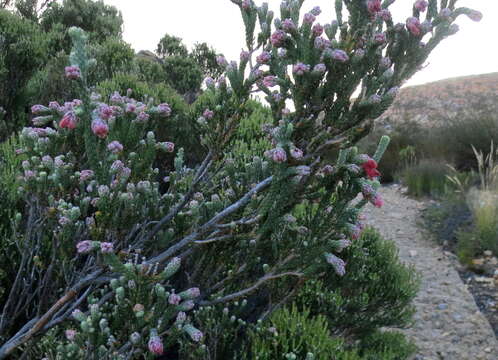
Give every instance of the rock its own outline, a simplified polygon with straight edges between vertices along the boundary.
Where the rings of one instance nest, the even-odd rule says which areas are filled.
[[[489,277],[480,276],[476,276],[474,279],[476,282],[481,283],[491,283],[493,282],[493,278]]]
[[[415,250],[410,250],[409,253],[410,257],[414,257],[417,256],[417,251]]]
[[[491,257],[493,255],[492,251],[488,250],[486,250],[485,252],[484,250],[484,255],[487,257]]]
[[[472,265],[480,266],[484,265],[484,261],[486,261],[482,258],[475,258],[477,259],[472,259]]]
[[[448,305],[444,303],[440,303],[442,304],[438,304],[437,307],[440,310],[446,310],[448,307]]]

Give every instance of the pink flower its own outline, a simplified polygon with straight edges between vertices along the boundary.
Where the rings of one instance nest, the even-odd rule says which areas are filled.
[[[263,78],[263,85],[269,88],[275,86],[276,86],[276,77],[272,75],[270,75]]]
[[[340,62],[346,62],[350,59],[349,58],[345,51],[338,49],[336,49],[332,51],[331,55],[332,59],[333,59]]]
[[[112,253],[114,252],[113,245],[112,243],[108,242],[101,242],[100,245],[101,252],[105,254]]]
[[[67,111],[59,123],[59,127],[61,128],[74,129],[76,126],[77,122],[77,118],[74,112],[72,111]]]
[[[241,5],[244,10],[247,10],[251,8],[251,0],[243,0]]]
[[[384,21],[388,21],[392,19],[392,17],[391,13],[388,9],[384,9],[377,13],[377,17],[378,16],[384,20]]]
[[[99,115],[102,119],[107,120],[109,120],[113,115],[113,109],[109,106],[105,104],[101,104],[100,108],[99,109]]]
[[[161,144],[164,144],[164,149],[165,151],[170,153],[174,152],[175,146],[175,144],[171,142],[165,142]]]
[[[170,116],[172,111],[169,105],[170,104],[164,103],[157,105],[157,110],[159,114],[166,117]]]
[[[116,154],[117,154],[123,151],[123,146],[120,142],[116,141],[112,141],[112,142],[108,144],[107,148],[111,153]]]
[[[134,113],[136,110],[136,105],[132,103],[128,103],[127,102],[125,111],[129,113]]]
[[[51,110],[45,106],[41,105],[37,104],[39,105],[33,105],[31,108],[31,110],[32,114],[37,115],[39,115],[47,112]]]
[[[266,64],[271,60],[271,56],[269,52],[263,51],[261,54],[256,57],[256,59],[257,63],[262,64]]]
[[[287,156],[285,151],[281,148],[276,148],[271,151],[271,157],[274,162],[281,163],[287,161]]]
[[[200,296],[200,289],[196,287],[195,288],[191,288],[184,291],[177,295],[179,296],[184,300],[190,300],[196,298]]]
[[[80,181],[85,181],[93,177],[94,176],[94,172],[91,170],[82,170],[80,173]]]
[[[191,338],[194,342],[198,342],[203,338],[203,334],[202,332],[191,325],[189,324],[188,324],[184,326],[184,330]]]
[[[327,39],[324,38],[320,36],[318,37],[316,37],[314,41],[314,47],[319,50],[324,50],[329,47],[331,46],[331,42]]]
[[[310,70],[310,66],[306,64],[300,63],[293,65],[293,73],[297,75],[304,75],[304,73],[309,71]]]
[[[137,121],[141,122],[145,122],[149,120],[150,116],[146,113],[143,111],[142,111],[138,114],[137,119]]]
[[[108,125],[99,118],[97,118],[92,121],[91,128],[93,133],[100,138],[103,138],[107,137],[109,130]]]
[[[65,67],[65,74],[66,78],[73,80],[78,79],[82,76],[81,75],[80,68],[79,67],[75,65],[76,66],[69,66]]]
[[[470,19],[476,22],[478,22],[482,20],[483,16],[484,15],[480,12],[475,10],[472,10],[466,14]]]
[[[371,200],[371,202],[375,207],[380,208],[383,206],[384,202],[380,195],[378,194],[376,194]]]
[[[156,355],[162,355],[164,351],[163,344],[161,338],[157,336],[151,336],[148,343],[148,348],[150,352]]]
[[[322,12],[319,6],[316,6],[309,12],[316,16],[319,16],[321,13]]]
[[[271,36],[271,38],[270,40],[272,44],[274,47],[278,47],[282,46],[285,41],[287,37],[286,33],[284,31],[280,30],[276,30]]]
[[[307,24],[311,25],[316,19],[315,15],[314,15],[311,13],[306,13],[304,16],[303,21],[306,25]]]
[[[65,331],[65,335],[66,339],[70,341],[74,341],[75,337],[77,333],[77,331],[73,329],[69,329]]]
[[[382,32],[374,34],[374,38],[373,39],[376,44],[381,45],[385,43],[386,41],[386,37],[385,33]]]
[[[421,25],[419,19],[418,19],[414,17],[407,18],[406,25],[407,28],[413,36],[419,36],[422,34],[422,30]]]
[[[325,254],[326,260],[327,262],[333,266],[335,271],[339,276],[343,276],[345,273],[345,268],[346,264],[343,260],[332,254],[328,253]]]
[[[181,302],[182,298],[177,294],[174,293],[170,295],[168,299],[169,304],[173,305],[177,305]]]
[[[300,149],[295,147],[290,150],[291,157],[292,157],[297,160],[299,160],[303,158],[303,151]]]
[[[374,15],[382,10],[381,5],[381,0],[368,0],[367,4],[367,8],[370,14]]]
[[[214,117],[214,113],[213,111],[209,109],[205,109],[203,113],[203,117],[207,119],[212,119]]]
[[[82,254],[90,252],[93,248],[93,244],[92,241],[88,240],[83,241],[79,242],[78,242],[77,246],[76,244],[77,252]]]
[[[295,30],[296,30],[296,26],[292,20],[293,19],[287,18],[289,19],[284,19],[282,22],[282,29],[287,32],[291,32]]]
[[[367,175],[370,179],[377,177],[381,175],[379,171],[377,169],[377,163],[375,160],[371,159],[368,160],[362,164],[362,167]]]
[[[224,56],[220,55],[216,57],[216,61],[218,65],[224,68],[228,66],[228,62],[227,60]]]
[[[414,5],[414,8],[421,12],[423,12],[427,9],[428,3],[426,0],[417,0]]]
[[[321,24],[317,23],[312,28],[312,30],[313,36],[318,37],[322,35],[324,30],[323,26]]]

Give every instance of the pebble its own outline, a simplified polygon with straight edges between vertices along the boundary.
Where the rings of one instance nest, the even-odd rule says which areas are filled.
[[[414,326],[401,331],[419,347],[414,359],[419,360],[469,360],[473,359],[490,360],[498,360],[498,342],[487,320],[478,309],[472,296],[454,268],[455,255],[443,251],[417,224],[419,213],[427,204],[409,198],[401,194],[399,185],[390,187],[382,187],[380,191],[385,204],[380,210],[370,206],[365,207],[363,212],[367,217],[367,223],[376,227],[385,238],[394,240],[399,249],[400,261],[411,264],[421,276],[421,288],[414,302],[416,310]],[[491,272],[498,280],[498,268]],[[494,260],[485,253],[488,262]]]

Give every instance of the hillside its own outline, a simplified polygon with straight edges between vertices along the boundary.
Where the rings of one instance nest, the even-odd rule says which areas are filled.
[[[395,124],[407,120],[415,121],[427,126],[432,126],[443,120],[454,118],[462,113],[471,112],[477,114],[494,113],[498,112],[498,72],[489,74],[477,75],[446,79],[439,81],[416,86],[407,87],[402,89],[394,104],[377,122],[384,124]]]

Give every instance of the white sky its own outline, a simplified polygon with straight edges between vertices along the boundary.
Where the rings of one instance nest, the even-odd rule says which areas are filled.
[[[132,45],[135,50],[155,50],[159,39],[166,33],[181,37],[189,48],[196,42],[206,42],[222,53],[230,60],[238,60],[240,51],[245,43],[242,22],[238,8],[228,0],[104,0],[105,3],[116,6],[122,13],[124,20],[124,39]],[[456,21],[460,26],[460,32],[444,41],[430,56],[427,67],[414,76],[407,85],[419,84],[451,77],[494,72],[498,72],[498,47],[497,42],[498,0],[459,0],[457,4],[479,10],[484,14],[483,20],[477,24],[463,15]],[[334,0],[308,0],[304,3],[303,11],[307,11],[317,5],[323,10],[318,19],[323,25],[333,19]],[[391,8],[395,22],[404,22],[410,14],[414,0],[398,0]],[[278,18],[280,0],[267,0]],[[263,0],[255,0],[259,6]]]

